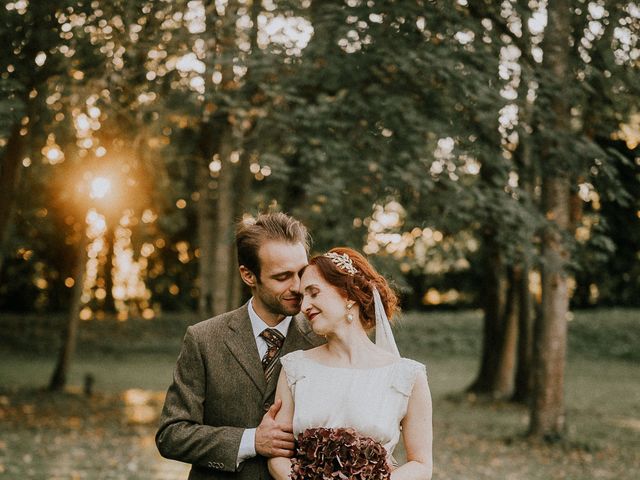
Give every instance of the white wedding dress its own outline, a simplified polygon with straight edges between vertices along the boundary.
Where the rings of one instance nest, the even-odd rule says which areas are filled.
[[[374,439],[384,446],[390,457],[400,438],[400,423],[406,413],[409,398],[418,375],[426,375],[425,366],[413,360],[401,358],[386,366],[358,369],[325,366],[305,356],[305,352],[298,350],[280,358],[295,405],[293,421],[293,428],[295,436],[307,429],[316,427],[333,428],[352,427],[360,434]]]

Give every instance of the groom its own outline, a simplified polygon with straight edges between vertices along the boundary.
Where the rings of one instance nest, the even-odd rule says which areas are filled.
[[[274,419],[281,402],[273,403],[280,368],[279,357],[291,351],[313,347],[322,343],[300,314],[299,272],[307,265],[308,237],[306,229],[300,222],[283,213],[259,215],[257,219],[240,223],[235,233],[241,279],[251,288],[252,296],[248,303],[238,309],[199,323],[187,329],[175,370],[173,382],[168,390],[156,438],[157,447],[164,457],[193,464],[188,479],[270,479],[266,459],[275,456],[291,456],[294,445],[291,425],[278,424]]]

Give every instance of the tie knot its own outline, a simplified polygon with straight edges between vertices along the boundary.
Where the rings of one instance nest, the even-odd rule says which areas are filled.
[[[282,347],[284,340],[284,336],[281,332],[276,329],[272,328],[268,328],[261,332],[260,336],[265,339],[268,345],[278,348],[278,349]]]

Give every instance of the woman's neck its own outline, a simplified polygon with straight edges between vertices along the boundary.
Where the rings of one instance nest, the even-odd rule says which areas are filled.
[[[367,358],[371,351],[375,346],[371,341],[364,330],[354,325],[350,325],[341,331],[328,335],[326,347],[329,355],[341,363],[349,365],[354,365]]]

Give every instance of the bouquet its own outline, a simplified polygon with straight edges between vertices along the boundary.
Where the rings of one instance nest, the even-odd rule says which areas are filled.
[[[291,480],[343,480],[347,479],[364,480],[390,480],[390,468],[387,462],[387,452],[382,444],[369,437],[359,435],[353,428],[312,428],[306,430],[298,435],[296,453],[292,461],[292,468],[290,476]]]

